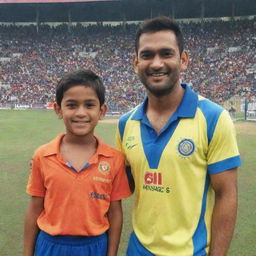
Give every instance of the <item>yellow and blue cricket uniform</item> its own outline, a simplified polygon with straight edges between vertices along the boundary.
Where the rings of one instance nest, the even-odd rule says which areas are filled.
[[[117,137],[117,146],[125,154],[127,163],[131,170],[135,185],[135,195],[133,213],[133,226],[134,232],[131,236],[126,256],[140,255],[171,256],[200,256],[207,255],[209,248],[211,224],[211,219],[214,203],[214,193],[210,181],[210,175],[219,173],[236,167],[241,164],[233,123],[227,111],[218,105],[192,91],[187,84],[182,84],[185,92],[179,107],[159,134],[157,134],[147,119],[146,113],[147,99],[135,109],[121,117],[118,124]]]

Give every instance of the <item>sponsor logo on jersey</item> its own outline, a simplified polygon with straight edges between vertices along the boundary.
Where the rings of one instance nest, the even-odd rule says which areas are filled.
[[[135,140],[135,136],[128,136],[127,139],[127,141],[134,141]]]
[[[161,173],[153,172],[146,172],[144,176],[144,180],[145,184],[149,185],[150,184],[158,185],[162,185],[162,175]]]
[[[108,200],[109,199],[109,195],[105,194],[100,194],[96,192],[92,192],[89,194],[90,198],[95,199],[104,200]]]
[[[155,192],[166,193],[170,193],[171,191],[170,187],[168,187],[162,186],[163,182],[162,175],[162,173],[158,172],[151,172],[147,171],[149,172],[145,172],[144,177],[144,183],[142,188],[145,190]]]
[[[98,166],[98,169],[102,174],[107,175],[108,175],[110,171],[110,167],[109,163],[102,161],[101,161]]]
[[[93,180],[96,181],[102,182],[105,183],[111,183],[112,181],[113,180],[101,177],[93,176]]]
[[[126,148],[130,150],[131,149],[135,147],[136,145],[137,147],[137,143],[135,144],[131,144],[130,146],[127,142],[126,144]]]
[[[126,145],[125,143],[126,148],[130,150],[131,149],[138,145],[138,143],[134,143],[135,137],[136,136],[129,136],[126,141]]]
[[[192,155],[195,150],[195,145],[193,141],[194,140],[188,139],[182,139],[178,144],[178,151],[182,157],[187,157],[191,155]]]

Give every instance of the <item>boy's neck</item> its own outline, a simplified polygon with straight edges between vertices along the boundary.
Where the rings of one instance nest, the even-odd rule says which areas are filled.
[[[84,136],[77,136],[67,133],[63,138],[62,143],[66,144],[70,144],[80,146],[78,145],[84,146],[89,145],[93,145],[97,144],[97,141],[94,135],[92,134]]]
[[[98,143],[96,138],[93,134],[88,136],[73,136],[69,134],[66,134],[63,138],[63,139],[60,146],[60,152],[64,160],[65,161],[71,163],[74,168],[79,172],[83,166],[88,163],[97,150]]]

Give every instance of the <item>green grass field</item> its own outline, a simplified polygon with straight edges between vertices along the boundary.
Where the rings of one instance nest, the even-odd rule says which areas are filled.
[[[23,218],[27,203],[29,198],[25,192],[25,188],[29,172],[29,161],[34,150],[40,145],[49,141],[59,133],[64,131],[62,121],[57,119],[52,111],[22,111],[0,110],[0,197],[1,201],[0,206],[0,256],[18,256],[22,254]],[[235,233],[228,256],[256,256],[255,242],[256,234],[256,184],[255,179],[256,163],[255,159],[256,147],[256,123],[241,123],[236,123],[238,135],[238,142],[243,161],[243,165],[239,170],[239,203],[238,218]],[[125,250],[129,234],[131,230],[131,211],[132,197],[123,201],[124,215],[124,224],[122,238],[119,252],[119,256],[125,255]],[[115,123],[100,123],[96,129],[96,133],[104,142],[114,145]]]

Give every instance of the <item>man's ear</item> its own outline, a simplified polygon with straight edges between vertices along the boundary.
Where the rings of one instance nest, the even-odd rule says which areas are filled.
[[[138,73],[138,67],[137,69],[138,61],[138,57],[136,53],[135,52],[132,56],[132,65],[134,70],[137,75]]]
[[[107,106],[108,105],[104,104],[100,107],[100,115],[99,119],[101,120],[105,117],[107,110]]]
[[[189,55],[187,51],[183,51],[181,55],[181,70],[183,71],[187,69],[189,61]]]
[[[55,101],[54,106],[54,108],[55,112],[59,119],[62,119],[63,118],[61,108]]]

